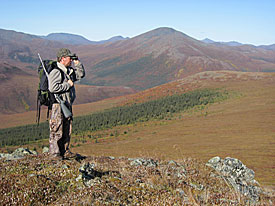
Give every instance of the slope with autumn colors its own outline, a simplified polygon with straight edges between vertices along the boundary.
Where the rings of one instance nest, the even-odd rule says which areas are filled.
[[[237,47],[227,46],[218,46],[204,43],[170,28],[158,28],[130,39],[100,46],[82,46],[75,49],[90,67],[89,74],[87,77],[86,82],[92,81],[99,85],[125,85],[139,89],[145,89],[171,81],[185,77],[189,75],[204,71],[226,70],[239,71],[274,71],[275,65],[275,51],[267,50],[248,45],[236,46]]]
[[[1,108],[10,107],[5,112],[16,112],[23,111],[27,108],[33,109],[35,95],[29,91],[35,91],[37,86],[35,79],[38,60],[37,53],[39,52],[44,59],[54,59],[58,49],[62,47],[68,47],[73,52],[78,55],[85,66],[87,75],[80,83],[83,84],[96,86],[121,86],[110,92],[116,91],[117,95],[124,95],[132,89],[132,93],[136,90],[142,90],[166,83],[175,80],[180,79],[199,72],[208,71],[226,70],[237,71],[250,71],[275,72],[275,51],[250,45],[232,46],[208,44],[197,40],[171,28],[164,27],[153,30],[129,39],[97,45],[67,45],[61,42],[43,39],[38,36],[12,31],[4,30],[0,29],[0,67],[5,70],[3,65],[7,64],[11,67],[15,67],[30,75],[25,75],[24,78],[10,78],[4,87],[10,90],[2,89],[0,95],[1,100],[11,99]],[[106,91],[100,90],[102,98],[111,97],[108,93],[110,87]],[[88,97],[85,101],[80,101],[82,97],[78,95],[79,99],[78,103],[85,103],[91,100]],[[89,93],[79,91],[82,94],[86,94],[86,98]],[[29,80],[23,83],[25,77]],[[81,86],[84,90],[89,87]],[[13,106],[9,106],[11,101]]]
[[[274,114],[275,108],[275,73],[220,71],[208,71],[199,73],[130,95],[108,99],[88,104],[76,105],[73,112],[77,116],[101,111],[107,108],[145,102],[167,96],[206,88],[224,90],[229,93],[229,98],[217,103],[196,107],[187,111],[173,114],[162,120],[157,119],[126,125],[122,125],[97,131],[88,131],[72,135],[72,151],[87,155],[120,157],[118,156],[132,157],[141,156],[163,158],[168,160],[189,157],[197,158],[205,161],[214,156],[238,158],[246,165],[255,171],[257,180],[263,185],[274,186],[274,130],[275,118]],[[48,139],[41,142],[32,143],[30,147],[36,147],[40,152],[43,145],[48,145]],[[5,124],[4,118],[0,117],[0,126]],[[21,124],[29,122],[21,120]],[[12,115],[8,118],[13,122]],[[22,114],[13,114],[18,116]]]
[[[32,110],[36,110],[38,80],[39,81],[36,68],[38,67],[39,62],[37,53],[40,53],[42,57],[46,57],[46,59],[55,59],[55,55],[58,49],[64,47],[68,46],[64,44],[56,41],[45,40],[37,36],[13,31],[4,30],[0,29],[0,106],[0,114],[10,114]],[[97,86],[76,84],[79,95],[75,103],[78,104],[82,104],[116,96],[120,96],[136,92],[136,90],[123,86],[111,87],[113,86]]]
[[[239,159],[255,171],[257,178],[261,184],[275,187],[275,183],[273,175],[275,171],[274,163],[275,161],[274,153],[275,97],[275,75],[271,73],[240,72],[230,71],[209,71],[200,73],[134,94],[125,96],[119,105],[129,105],[140,102],[144,102],[163,97],[168,95],[179,94],[198,89],[209,88],[229,91],[230,96],[227,100],[217,103],[195,108],[185,112],[175,114],[163,120],[155,120],[122,126],[95,132],[88,132],[85,138],[88,141],[84,144],[80,144],[81,136],[79,135],[74,137],[74,151],[90,155],[122,156],[133,157],[141,155],[159,157],[167,159],[180,159],[187,156],[197,158],[205,161],[214,156],[229,157],[234,157]],[[100,137],[96,141],[88,137]]]
[[[37,97],[38,80],[38,75],[33,72],[27,72],[27,71],[11,65],[7,63],[0,64],[0,114],[10,114],[14,113],[23,112],[36,109]],[[128,87],[119,86],[115,87],[101,86],[96,86],[76,84],[76,88],[78,97],[75,104],[81,104],[98,101],[107,98],[135,93],[136,91]]]

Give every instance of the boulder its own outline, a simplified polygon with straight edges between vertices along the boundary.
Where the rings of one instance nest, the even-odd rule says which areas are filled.
[[[49,148],[47,147],[43,147],[42,153],[48,153],[49,152]]]
[[[262,192],[258,182],[254,179],[255,175],[255,174],[253,170],[248,168],[239,160],[235,158],[227,157],[224,159],[219,158],[221,157],[213,157],[213,158],[209,160],[206,164],[206,165],[211,167],[217,171],[219,175],[238,192],[245,196],[249,198],[249,203],[247,204],[255,204],[259,201],[259,197]]]
[[[6,153],[0,153],[0,159],[3,158],[5,158],[7,160],[13,160],[20,159],[27,155],[37,155],[37,152],[33,150],[30,150],[26,148],[17,148],[14,152],[10,154]]]
[[[148,167],[156,167],[158,166],[158,162],[152,159],[136,158],[128,158],[129,161],[131,161],[130,164],[132,166],[140,166],[142,165]]]

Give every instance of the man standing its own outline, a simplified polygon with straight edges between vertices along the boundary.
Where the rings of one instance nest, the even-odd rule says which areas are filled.
[[[81,79],[85,76],[85,72],[84,68],[82,64],[78,59],[75,54],[72,54],[70,50],[65,48],[61,48],[57,53],[57,63],[54,69],[50,72],[48,77],[49,87],[49,91],[54,94],[58,96],[63,100],[70,111],[72,111],[72,105],[75,99],[75,93],[74,82]],[[49,148],[49,152],[53,158],[60,160],[64,158],[72,158],[76,156],[69,149],[70,139],[72,128],[72,117],[65,118],[62,112],[60,104],[56,101],[52,106],[49,124],[50,129]],[[72,61],[74,64],[75,69],[71,67]],[[72,59],[74,56],[74,60]]]

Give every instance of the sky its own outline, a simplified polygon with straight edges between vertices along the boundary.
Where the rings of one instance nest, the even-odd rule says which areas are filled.
[[[187,35],[199,40],[206,38],[216,41],[237,41],[244,44],[263,45],[275,44],[275,0],[150,0],[63,0],[0,0],[1,5],[0,20],[0,28],[37,35],[47,35],[51,33],[68,33],[80,35],[92,41],[106,40],[114,36],[133,37],[138,35],[160,27],[170,27]]]

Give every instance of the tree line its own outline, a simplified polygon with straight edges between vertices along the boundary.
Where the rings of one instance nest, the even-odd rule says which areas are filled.
[[[117,126],[131,124],[136,122],[147,121],[151,119],[163,119],[168,115],[186,110],[198,105],[205,105],[223,100],[227,97],[227,92],[223,92],[216,90],[205,89],[201,90],[197,90],[179,95],[168,96],[160,99],[149,101],[144,103],[134,104],[129,106],[117,107],[88,115],[75,117],[73,123],[73,134],[84,133],[88,131],[94,131]],[[11,145],[21,145],[42,139],[47,139],[49,136],[49,127],[46,121],[38,126],[35,124],[3,129],[0,130],[0,147]]]

